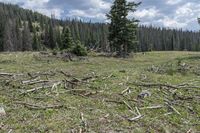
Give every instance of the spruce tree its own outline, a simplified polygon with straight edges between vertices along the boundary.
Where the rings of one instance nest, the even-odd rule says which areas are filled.
[[[28,20],[28,25],[30,32],[33,32],[33,27],[34,29],[31,18],[30,17],[29,15]]]
[[[125,0],[115,0],[113,6],[112,6],[110,11],[109,14],[107,14],[108,19],[112,21],[111,22],[109,28],[109,36],[108,38],[110,43],[111,51],[113,52],[117,52],[118,55],[122,57],[122,56],[125,57],[126,55],[134,50],[136,42],[137,42],[136,34],[137,28],[137,23],[138,21],[134,19],[128,19],[128,16],[129,12],[133,12],[136,11],[136,7],[141,3],[128,2]]]
[[[12,21],[9,19],[5,26],[4,33],[3,32],[4,35],[3,40],[4,38],[3,43],[3,50],[6,51],[14,51],[14,46],[13,42],[12,38],[13,40],[12,35],[13,37],[12,30]]]
[[[49,44],[51,49],[57,48],[56,47],[56,40],[55,36],[56,38],[54,30],[53,21],[50,22],[49,31]]]
[[[68,49],[72,48],[72,47],[74,44],[73,38],[72,37],[71,32],[69,27],[64,27],[62,35],[62,45],[61,49],[63,50],[64,49]]]
[[[16,47],[16,51],[21,51],[22,49],[22,33],[20,29],[22,27],[21,22],[19,19],[17,22],[16,20],[16,28],[15,26],[16,33],[16,37],[17,39],[15,43]]]
[[[23,41],[22,51],[31,51],[32,49],[32,38],[30,30],[26,23],[24,23],[23,36],[22,43]]]
[[[0,51],[3,51],[3,47],[4,39],[3,41],[4,37],[4,30],[5,26],[3,25],[5,25],[3,21],[4,20],[0,20]]]
[[[33,50],[37,51],[38,49],[39,51],[40,47],[38,36],[36,30],[34,28],[33,33],[33,42],[32,46]]]
[[[56,46],[59,48],[63,47],[62,46],[61,33],[60,27],[59,26],[56,30]]]

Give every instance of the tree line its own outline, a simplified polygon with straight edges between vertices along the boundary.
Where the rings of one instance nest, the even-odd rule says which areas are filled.
[[[137,51],[200,51],[200,33],[198,32],[190,31],[186,31],[174,29],[162,28],[148,27],[144,26],[140,26],[138,29],[138,40],[139,40],[137,49],[139,50]]]
[[[110,24],[100,23],[84,22],[80,20],[72,19],[74,20],[56,20],[53,16],[50,18],[46,16],[36,12],[30,11],[32,10],[23,9],[16,5],[6,4],[0,3],[0,51],[38,51],[42,50],[55,49],[60,50],[69,49],[72,47],[79,47],[84,46],[88,49],[92,50],[108,52],[115,52],[112,47],[116,42],[110,45],[110,38],[112,38],[109,33],[110,29],[109,30]],[[171,29],[141,26],[140,25],[138,29],[136,25],[130,22],[136,22],[136,20],[126,20],[127,23],[129,23],[129,27],[124,27],[131,31],[131,27],[135,31],[134,34],[130,34],[134,32],[122,32],[127,35],[129,42],[132,38],[136,38],[139,40],[133,44],[135,45],[129,45],[127,48],[134,46],[134,51],[169,50],[181,50],[196,51],[200,51],[200,45],[199,32],[187,31]],[[129,3],[129,7],[128,11],[135,6]],[[124,44],[130,44],[128,41]],[[118,42],[122,43],[122,40]]]

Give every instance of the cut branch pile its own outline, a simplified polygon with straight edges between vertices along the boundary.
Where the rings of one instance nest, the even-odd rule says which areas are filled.
[[[85,86],[90,82],[96,81],[95,80],[99,77],[94,74],[86,75],[86,76],[82,78],[78,78],[72,75],[61,70],[62,71],[55,71],[43,72],[29,73],[25,74],[5,73],[0,73],[0,75],[1,79],[6,80],[5,85],[9,87],[13,87],[13,83],[14,84],[19,86],[19,88],[23,89],[21,95],[29,94],[35,92],[41,91],[46,89],[50,89],[52,90],[57,89],[60,85],[60,87],[64,87],[66,90],[66,92],[70,92],[70,93],[79,95],[79,93],[81,93],[80,95],[85,97],[88,96],[96,94],[98,92],[89,91],[86,89],[80,91],[80,89],[76,89],[76,87],[81,86]],[[58,78],[55,77],[59,77],[59,81]],[[15,77],[14,79],[12,78]]]

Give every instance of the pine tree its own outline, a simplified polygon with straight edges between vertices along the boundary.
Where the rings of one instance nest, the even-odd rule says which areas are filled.
[[[133,12],[136,11],[136,7],[141,3],[128,2],[125,0],[115,0],[113,6],[111,7],[111,11],[107,15],[108,19],[112,21],[111,22],[109,28],[109,38],[110,45],[112,52],[117,52],[118,55],[122,57],[123,56],[125,57],[128,53],[133,51],[135,46],[134,47],[136,40],[137,42],[136,35],[137,27],[137,23],[138,21],[134,19],[131,20],[127,17],[129,12]]]
[[[37,51],[38,49],[39,51],[40,47],[38,36],[36,30],[33,30],[33,42],[32,46],[33,50]]]
[[[29,15],[28,20],[28,25],[30,32],[33,32],[33,27],[34,29],[31,18],[30,17]]]
[[[74,44],[73,38],[72,37],[71,32],[69,27],[64,27],[62,35],[62,45],[61,49],[63,50],[64,49],[68,49],[72,48],[72,47]]]
[[[59,26],[56,30],[56,44],[58,48],[61,48],[62,46],[61,33],[60,27]]]
[[[3,47],[4,39],[3,41],[4,37],[4,28],[5,28],[3,20],[0,20],[0,51],[3,51]]]
[[[53,21],[50,22],[49,31],[49,44],[51,49],[57,48],[56,47],[56,42],[54,29],[53,25]]]
[[[16,36],[17,40],[15,43],[16,43],[16,51],[21,51],[22,49],[22,33],[20,29],[22,27],[21,22],[19,19],[17,22],[16,20],[16,30],[15,28],[16,32]]]
[[[29,28],[26,23],[24,23],[23,36],[23,44],[22,51],[31,51],[32,49],[32,38],[31,33],[29,29]]]
[[[12,38],[12,21],[9,19],[5,26],[4,34],[3,43],[3,50],[6,51],[14,51],[14,46]]]

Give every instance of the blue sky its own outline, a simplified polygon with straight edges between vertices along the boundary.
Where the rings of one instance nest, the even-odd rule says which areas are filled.
[[[200,17],[200,0],[127,0],[130,1],[137,1],[135,2],[141,1],[142,3],[136,12],[129,14],[130,17],[134,17],[138,18],[141,22],[141,24],[173,28],[179,28],[191,30],[199,30],[200,27],[197,22],[197,17]],[[109,10],[113,0],[0,0],[0,2],[3,2],[17,4],[24,8],[31,9],[39,12],[49,16],[53,13],[56,17],[61,19],[68,18],[79,18],[85,20],[91,20],[94,22],[107,22],[105,15]]]

